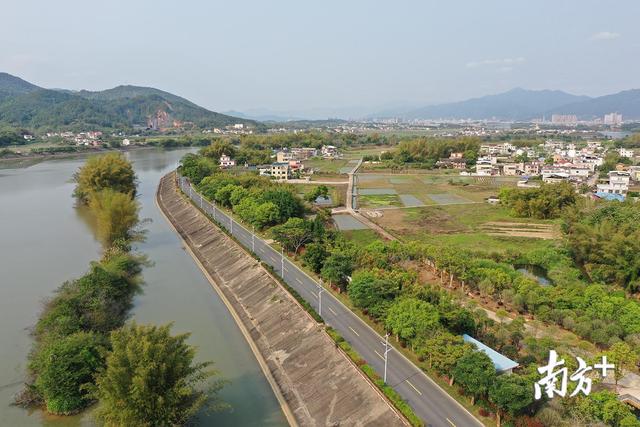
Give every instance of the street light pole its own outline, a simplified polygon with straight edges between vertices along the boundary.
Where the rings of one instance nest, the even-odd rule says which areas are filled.
[[[387,381],[387,373],[388,357],[388,353],[391,349],[391,348],[388,344],[389,333],[388,332],[385,334],[385,338],[384,365],[384,377],[383,382],[386,383]]]
[[[318,282],[320,283],[316,283],[316,284],[318,288],[318,292],[319,308],[318,313],[322,318],[322,294],[325,290],[322,285],[322,281]]]

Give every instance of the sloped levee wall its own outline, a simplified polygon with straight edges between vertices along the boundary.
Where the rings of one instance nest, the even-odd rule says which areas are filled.
[[[179,193],[174,172],[162,178],[157,193],[158,206],[188,246],[192,255],[228,307],[248,341],[281,403],[291,425],[312,426],[404,426],[405,422],[359,371],[339,350],[318,324],[300,306],[268,273],[261,265]]]

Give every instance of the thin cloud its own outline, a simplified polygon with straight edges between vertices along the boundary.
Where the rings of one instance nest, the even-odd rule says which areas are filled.
[[[512,69],[514,66],[525,62],[525,58],[521,57],[515,58],[491,59],[487,59],[479,61],[472,61],[467,63],[466,66],[468,68],[476,68],[486,66],[498,66],[499,69],[505,69],[507,68]]]
[[[604,31],[603,32],[599,32],[594,34],[589,38],[592,40],[612,40],[621,37],[620,33]]]

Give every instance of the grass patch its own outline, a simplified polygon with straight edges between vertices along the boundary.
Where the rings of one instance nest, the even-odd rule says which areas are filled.
[[[325,173],[340,174],[340,169],[348,165],[349,159],[325,159],[318,157],[313,157],[315,158],[308,159],[304,161],[305,168],[310,168],[314,169],[318,173]]]
[[[362,195],[358,196],[359,204],[360,202],[361,207],[378,207],[403,206],[397,194],[378,194],[376,195]]]
[[[364,229],[362,230],[349,230],[341,231],[344,237],[360,246],[365,246],[375,241],[380,240],[379,235],[375,231],[368,229]]]

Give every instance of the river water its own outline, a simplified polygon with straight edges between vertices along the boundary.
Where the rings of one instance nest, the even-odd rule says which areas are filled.
[[[74,208],[72,174],[84,163],[82,158],[48,160],[26,166],[7,163],[0,166],[0,426],[67,426],[94,425],[89,411],[74,417],[51,417],[38,410],[28,411],[10,405],[13,395],[19,390],[24,379],[25,363],[31,343],[28,329],[35,323],[43,301],[65,280],[77,277],[87,270],[90,261],[99,258],[100,248],[82,211]],[[174,321],[173,333],[191,332],[190,343],[198,347],[198,360],[213,360],[216,367],[231,384],[225,387],[220,396],[234,408],[222,413],[200,413],[197,420],[197,425],[236,426],[283,426],[287,424],[277,401],[247,344],[226,308],[182,246],[180,241],[158,210],[154,200],[156,187],[161,176],[176,167],[178,160],[189,150],[139,150],[125,154],[133,161],[139,181],[139,200],[142,206],[141,217],[151,219],[146,241],[138,245],[138,250],[147,255],[154,265],[144,270],[145,287],[136,300],[132,315],[136,322],[162,324]]]

